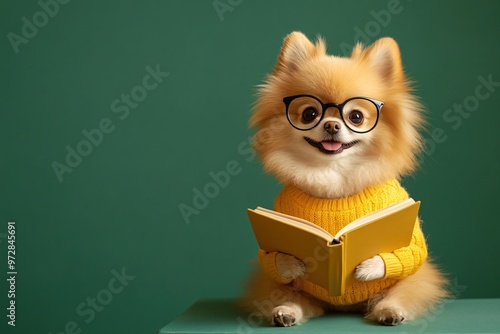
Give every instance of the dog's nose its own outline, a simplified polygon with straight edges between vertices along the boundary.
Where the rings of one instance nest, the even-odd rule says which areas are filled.
[[[339,132],[341,128],[341,124],[339,122],[335,121],[327,121],[324,125],[324,129],[330,134],[336,134]]]

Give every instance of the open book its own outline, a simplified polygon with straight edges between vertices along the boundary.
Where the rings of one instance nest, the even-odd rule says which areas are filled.
[[[271,210],[259,207],[254,210],[248,209],[249,218],[255,235],[260,248],[269,252],[276,251],[293,255],[303,261],[306,265],[306,273],[304,278],[326,289],[331,296],[339,296],[343,294],[346,287],[355,282],[354,273],[356,266],[375,255],[392,251],[410,244],[413,231],[417,218],[420,202],[416,202],[410,198],[355,220],[333,235],[320,227],[308,221]]]

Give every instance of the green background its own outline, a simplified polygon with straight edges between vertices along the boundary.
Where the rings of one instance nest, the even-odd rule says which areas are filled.
[[[2,1],[0,5],[1,51],[0,139],[2,144],[0,215],[0,274],[1,328],[9,333],[59,333],[73,320],[82,333],[153,333],[198,299],[238,296],[257,249],[244,209],[260,205],[270,207],[281,186],[270,176],[266,175],[248,147],[250,133],[247,124],[256,86],[273,67],[284,36],[297,29],[314,38],[319,34],[326,38],[329,53],[343,54],[356,37],[356,28],[366,34],[366,43],[383,36],[392,36],[399,42],[406,71],[416,83],[418,94],[428,109],[429,133],[439,133],[440,143],[428,145],[419,172],[403,180],[412,197],[423,201],[421,212],[431,254],[450,277],[459,297],[500,297],[498,255],[500,251],[498,218],[500,87],[491,88],[495,90],[458,123],[443,120],[444,113],[455,104],[472,103],[480,76],[500,82],[500,1],[445,1],[401,0],[398,13],[377,23],[377,14],[391,6],[394,1],[220,1],[230,8],[219,16],[212,1],[72,1],[59,7],[59,11],[16,53],[7,36],[10,31],[21,36],[24,16],[30,21],[41,8],[36,1]],[[65,164],[66,146],[74,148],[85,138],[81,131],[94,129],[107,117],[114,128],[60,183],[52,167],[54,161]],[[142,84],[148,66],[157,67],[170,74],[122,120],[111,108],[111,102]],[[16,328],[6,325],[7,220],[16,220],[17,271],[16,292]],[[225,170],[229,161],[236,161],[239,167],[226,186],[187,222],[178,209],[181,204],[193,206],[194,193],[213,181],[209,173]],[[104,297],[114,270],[135,277],[88,321],[75,310],[89,298]]]

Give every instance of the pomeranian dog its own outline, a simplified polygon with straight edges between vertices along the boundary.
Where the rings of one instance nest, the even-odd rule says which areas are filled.
[[[381,38],[368,47],[359,44],[355,46],[350,57],[339,57],[326,54],[325,42],[320,38],[314,43],[299,31],[286,36],[274,70],[258,88],[258,96],[250,123],[256,129],[253,144],[267,172],[274,175],[285,186],[275,201],[275,210],[309,220],[334,234],[350,221],[408,198],[408,194],[399,182],[401,177],[415,170],[417,163],[417,155],[422,148],[422,139],[419,133],[423,125],[423,109],[412,92],[411,85],[404,73],[398,44],[392,38]],[[427,248],[419,223],[416,223],[410,246],[377,255],[360,263],[354,272],[357,282],[348,287],[342,296],[330,297],[326,290],[309,282],[305,276],[306,266],[302,261],[289,254],[259,250],[260,267],[251,279],[242,302],[250,311],[277,326],[292,326],[331,311],[352,311],[364,313],[367,318],[385,325],[394,325],[419,317],[447,295],[445,278],[427,258]]]

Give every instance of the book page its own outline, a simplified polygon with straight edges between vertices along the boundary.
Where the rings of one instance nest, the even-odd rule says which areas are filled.
[[[411,205],[416,202],[411,198],[407,199],[372,213],[359,218],[348,224],[343,228],[334,236],[333,240],[340,243],[340,237],[347,232],[371,222],[372,221],[384,216],[388,215],[392,213],[403,209]]]
[[[330,242],[333,241],[333,235],[328,232],[322,228],[309,221],[297,217],[291,216],[286,214],[260,207],[256,207],[255,211],[267,216],[278,220],[293,226],[300,228],[318,236]]]

